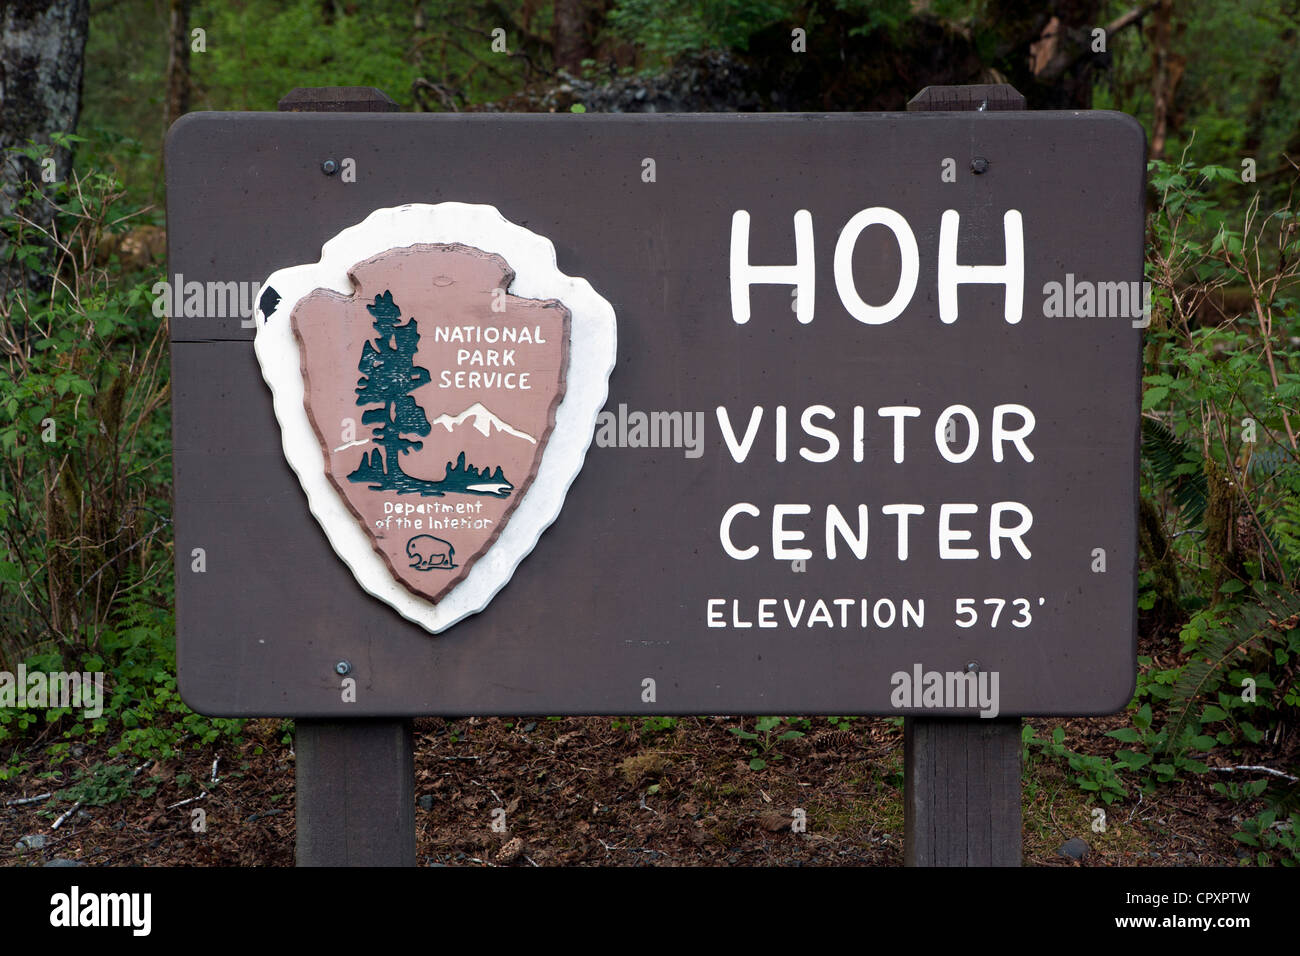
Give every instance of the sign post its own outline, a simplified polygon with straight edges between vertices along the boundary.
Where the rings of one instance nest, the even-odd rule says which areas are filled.
[[[1135,677],[1138,459],[1145,140],[1133,118],[1103,111],[1027,112],[1002,88],[923,91],[931,111],[877,114],[506,115],[362,112],[356,91],[291,95],[286,113],[191,113],[172,126],[166,143],[170,282],[161,284],[171,314],[179,680],[185,702],[203,713],[299,720],[299,862],[412,861],[411,717],[423,715],[871,714],[906,718],[909,863],[1013,864],[1019,861],[1019,716],[1113,714],[1130,701]]]
[[[958,719],[907,717],[904,721],[904,792],[905,864],[911,866],[1020,866],[1022,859],[1021,760],[1021,722],[1020,718]],[[927,87],[908,103],[909,111],[987,111],[1024,110],[1025,98],[1011,86],[1004,84],[954,87]],[[970,158],[973,173],[978,161],[990,162],[988,155]]]
[[[295,721],[295,792],[296,860],[298,866],[414,866],[416,862],[414,748],[411,719],[329,720],[300,718]],[[280,111],[305,112],[396,112],[398,106],[380,91],[370,88],[297,88],[278,103]],[[345,680],[351,669],[351,662],[341,659],[336,665],[336,674]]]

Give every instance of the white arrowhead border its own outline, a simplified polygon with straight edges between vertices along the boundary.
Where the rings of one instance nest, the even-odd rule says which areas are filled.
[[[364,221],[346,229],[324,244],[319,262],[275,271],[260,287],[274,289],[281,297],[270,321],[257,309],[254,347],[264,378],[271,389],[285,456],[307,495],[309,506],[338,556],[346,563],[364,590],[434,634],[485,608],[559,514],[570,485],[579,473],[594,433],[597,417],[608,397],[608,380],[616,360],[617,335],[614,308],[584,279],[559,272],[553,242],[509,221],[492,205],[446,202],[437,204],[410,204],[373,211]],[[344,295],[355,294],[348,268],[380,253],[421,243],[460,243],[502,256],[516,273],[508,292],[529,299],[559,299],[571,312],[566,388],[536,475],[495,542],[475,563],[469,574],[436,604],[416,596],[395,578],[326,474],[326,459],[306,413],[299,349],[288,319],[297,303],[315,289],[329,289]]]

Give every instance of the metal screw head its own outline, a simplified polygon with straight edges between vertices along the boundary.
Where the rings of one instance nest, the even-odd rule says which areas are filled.
[[[978,175],[985,173],[988,169],[990,164],[988,160],[982,157],[975,157],[970,164],[971,171]]]
[[[966,671],[969,673],[978,673],[980,669],[980,664],[976,661],[971,661],[966,664]]]
[[[321,168],[323,173],[328,176],[334,175],[338,168],[337,163],[332,159],[327,159],[322,163]]]
[[[347,675],[351,670],[351,663],[345,660],[342,660],[335,664],[335,672],[340,675]]]

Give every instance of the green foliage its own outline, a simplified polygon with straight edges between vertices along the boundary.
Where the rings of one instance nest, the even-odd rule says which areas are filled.
[[[1141,419],[1142,437],[1142,452],[1150,466],[1159,485],[1167,491],[1181,510],[1184,520],[1190,525],[1200,524],[1208,502],[1208,490],[1202,457],[1189,443],[1176,437],[1166,424],[1157,419],[1145,416]],[[1147,388],[1144,394],[1144,407],[1151,407],[1163,401],[1175,381],[1166,373],[1146,377]]]
[[[79,768],[69,786],[54,795],[57,800],[76,802],[88,807],[105,806],[123,799],[130,792],[134,774],[131,767],[119,764],[96,763],[88,768]]]
[[[1191,145],[1190,157],[1198,163],[1218,163],[1239,173],[1242,158],[1257,157],[1261,183],[1281,188],[1279,195],[1285,195],[1287,165],[1282,152],[1294,153],[1296,115],[1300,114],[1300,86],[1293,81],[1300,72],[1300,48],[1294,41],[1296,7],[1293,0],[1243,0],[1228,5],[1214,0],[1187,0],[1174,5],[1172,51],[1182,68],[1176,93],[1177,111],[1170,121],[1166,156],[1178,156]],[[1092,98],[1095,109],[1119,109],[1141,118],[1151,134],[1153,126],[1155,57],[1150,29],[1126,29],[1108,38],[1109,66]],[[1115,17],[1134,7],[1133,3],[1110,3],[1107,16]]]
[[[1293,662],[1300,659],[1300,633],[1294,624],[1300,612],[1300,598],[1294,592],[1256,581],[1256,601],[1233,606],[1230,610],[1205,609],[1194,616],[1180,635],[1189,657],[1169,695],[1169,719],[1158,743],[1159,752],[1176,757],[1188,748],[1204,750],[1241,741],[1257,744],[1264,736],[1257,724],[1276,720],[1276,708],[1293,704],[1297,688],[1288,680],[1279,694],[1270,671],[1294,672]],[[1256,687],[1253,701],[1242,690],[1248,678]],[[1212,737],[1205,730],[1218,725]],[[1289,629],[1278,625],[1290,621]]]
[[[142,0],[119,0],[113,3],[95,4],[87,37],[79,132],[86,137],[86,145],[77,158],[78,165],[87,160],[95,167],[111,171],[115,177],[127,184],[133,204],[160,203],[164,197],[161,148],[165,132],[163,94],[167,56],[168,5]]]
[[[207,108],[243,110],[275,110],[277,101],[295,87],[352,85],[378,87],[399,100],[407,98],[416,73],[411,60],[410,4],[374,3],[333,7],[311,0],[280,2],[245,0],[241,2],[198,2],[191,14],[191,25],[207,30],[207,52],[191,55],[191,66],[198,88],[198,100]]]
[[[1094,793],[1108,805],[1128,794],[1120,779],[1117,772],[1121,765],[1101,756],[1081,754],[1065,746],[1065,733],[1062,727],[1055,728],[1050,738],[1039,738],[1030,724],[1026,723],[1022,729],[1022,764],[1028,769],[1035,754],[1054,760],[1064,760],[1070,769],[1075,772],[1074,781],[1083,791]]]
[[[363,4],[320,3],[315,0],[242,0],[236,3],[202,0],[191,13],[191,24],[208,30],[208,52],[191,56],[196,101],[193,108],[274,110],[279,99],[295,87],[354,85],[376,87],[391,96],[403,110],[455,109],[505,98],[538,79],[549,77],[552,65],[549,40],[551,5],[538,7],[514,2],[486,5],[467,0],[424,0],[417,15],[408,0],[376,0]],[[493,50],[493,29],[505,30],[506,52]]]
[[[678,727],[678,718],[669,716],[643,718],[641,736],[645,739],[651,739],[662,734],[669,734]]]
[[[1107,732],[1107,735],[1123,743],[1138,745],[1138,749],[1119,749],[1115,755],[1115,766],[1138,775],[1143,792],[1152,792],[1156,783],[1170,783],[1180,771],[1206,772],[1206,764],[1192,757],[1184,747],[1171,752],[1168,742],[1170,732],[1166,729],[1157,730],[1153,725],[1155,718],[1150,704],[1142,704],[1132,715],[1132,726]]]
[[[1141,654],[1137,660],[1138,666],[1137,683],[1134,698],[1135,705],[1139,705],[1146,699],[1153,701],[1165,701],[1173,694],[1172,687],[1181,673],[1182,667],[1163,669],[1154,668],[1152,658]]]
[[[97,647],[64,657],[53,651],[26,660],[28,670],[104,672],[103,714],[88,717],[83,709],[55,708],[37,711],[16,708],[0,710],[0,743],[25,737],[30,729],[46,724],[57,742],[49,746],[50,763],[56,766],[64,760],[74,744],[92,739],[110,740],[109,755],[140,761],[170,759],[188,745],[191,751],[209,746],[225,735],[238,743],[243,720],[211,718],[194,713],[181,701],[177,689],[172,615],[157,606],[155,593],[128,603],[121,611],[120,623],[105,630]],[[7,774],[0,769],[0,778],[14,774],[17,764],[12,764]]]
[[[915,9],[911,0],[836,0],[835,6],[839,9],[857,16],[863,20],[862,24],[851,29],[848,34],[853,37],[866,36],[878,30],[892,32],[897,31],[914,15]],[[950,8],[957,5],[946,3],[939,6]]]
[[[192,750],[209,746],[224,734],[237,742],[244,721],[232,719],[210,718],[194,713],[180,699],[175,679],[174,627],[170,613],[159,613],[157,609],[137,605],[138,623],[114,633],[103,645],[107,655],[118,662],[113,671],[113,690],[106,703],[107,730],[114,731],[113,722],[118,721],[116,740],[109,753],[159,760],[172,758],[188,742]]]
[[[1275,861],[1286,867],[1300,866],[1300,813],[1294,813],[1279,821],[1277,811],[1267,808],[1254,817],[1243,822],[1241,831],[1234,834],[1234,838],[1246,845],[1258,849],[1252,861],[1261,866],[1269,865]]]
[[[173,620],[174,588],[170,524],[170,442],[165,322],[153,315],[150,277],[140,280],[94,264],[102,237],[127,227],[134,214],[115,175],[93,168],[54,187],[56,249],[38,227],[15,216],[0,224],[9,240],[7,255],[52,275],[55,280],[12,291],[0,306],[0,333],[10,346],[0,361],[0,668],[99,674],[103,679],[103,713],[89,716],[84,708],[10,709],[0,711],[0,742],[13,744],[0,779],[24,770],[24,741],[43,740],[50,766],[58,767],[85,741],[107,742],[107,754],[133,763],[170,758],[186,743],[207,747],[223,734],[237,734],[243,722],[214,720],[190,712],[177,695]],[[87,805],[116,798],[127,784],[116,764],[79,773],[68,792]],[[19,213],[45,200],[29,189]]]
[[[1187,713],[1188,694],[1223,667],[1233,642],[1229,617],[1246,614],[1236,625],[1238,643],[1259,632],[1260,615],[1249,610],[1256,598],[1266,604],[1283,596],[1260,588],[1263,580],[1289,590],[1300,568],[1300,487],[1292,444],[1294,396],[1300,394],[1300,368],[1295,368],[1296,352],[1280,346],[1300,325],[1296,296],[1300,289],[1300,237],[1292,227],[1296,210],[1287,202],[1266,213],[1260,192],[1252,190],[1244,219],[1235,222],[1214,186],[1244,190],[1236,171],[1220,165],[1199,166],[1185,161],[1151,163],[1150,181],[1160,201],[1150,218],[1147,274],[1154,287],[1152,325],[1147,331],[1143,429],[1143,465],[1153,495],[1169,524],[1160,537],[1174,541],[1178,565],[1200,570],[1188,583],[1193,593],[1182,599],[1190,610],[1203,612],[1184,633],[1184,644],[1201,655],[1187,671],[1180,714]],[[1185,729],[1180,720],[1165,746],[1176,750]],[[1267,468],[1251,466],[1263,449]],[[1284,606],[1271,606],[1271,612],[1286,615]]]
[[[677,729],[679,721],[678,717],[666,716],[639,717],[640,728],[638,734],[643,740],[648,741],[662,735],[669,734]],[[638,718],[615,718],[611,724],[613,730],[620,731],[630,731],[636,729]]]
[[[204,50],[190,52],[190,110],[275,110],[279,99],[296,87],[372,85],[390,95],[404,111],[454,109],[507,97],[550,69],[549,48],[543,40],[550,32],[550,4],[528,10],[516,0],[488,6],[468,0],[425,0],[416,8],[407,0],[370,0],[361,4],[290,0],[197,0],[191,5],[189,27],[204,30]],[[163,201],[162,152],[169,21],[168,5],[145,0],[118,0],[94,6],[87,44],[81,131],[88,136],[87,156],[127,182],[134,202]],[[491,50],[491,29],[506,28],[509,55]],[[524,38],[517,26],[526,21],[531,32]],[[432,95],[433,83],[444,95]]]
[[[793,43],[793,29],[802,27],[809,35],[821,27],[831,12],[845,13],[854,24],[846,33],[853,42],[878,31],[895,32],[907,24],[917,12],[911,0],[835,0],[824,9],[795,0],[617,0],[605,20],[610,34],[621,42],[637,44],[648,69],[662,68],[680,56],[705,50],[747,51],[754,37],[768,30],[780,34],[783,42]],[[948,1],[934,5],[943,9],[932,11],[938,16],[955,16],[973,5]]]
[[[1211,788],[1217,793],[1235,802],[1257,798],[1267,789],[1267,781],[1262,779],[1239,784],[1233,781],[1217,782]]]
[[[803,737],[811,723],[805,718],[786,718],[775,716],[763,716],[756,718],[753,732],[745,730],[743,726],[728,728],[729,732],[741,739],[754,745],[747,751],[750,757],[749,768],[755,771],[763,770],[772,762],[781,761],[784,757],[777,748],[779,744]],[[780,728],[788,722],[790,726],[783,730]]]
[[[57,279],[34,289],[14,289],[0,306],[0,335],[9,346],[0,360],[0,664],[16,662],[44,641],[57,649],[73,646],[93,647],[117,605],[131,590],[170,572],[171,560],[165,534],[169,523],[169,437],[165,402],[168,391],[165,324],[152,315],[148,281],[136,281],[93,265],[100,240],[113,229],[122,229],[137,210],[122,207],[123,189],[113,175],[94,170],[57,184],[52,193],[57,211],[49,230],[21,215],[46,201],[30,184],[16,215],[0,225],[9,240],[5,255]]]
[[[747,49],[750,39],[761,30],[776,24],[788,24],[789,29],[804,25],[800,12],[804,5],[794,0],[653,0],[620,0],[609,13],[607,21],[610,32],[624,41],[637,43],[649,57],[651,66],[661,66],[684,54],[707,49]]]

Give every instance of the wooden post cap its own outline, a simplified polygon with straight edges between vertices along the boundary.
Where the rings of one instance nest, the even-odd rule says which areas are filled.
[[[908,111],[1009,111],[1026,109],[1026,98],[1010,84],[980,84],[976,85],[942,86],[926,86],[907,103]]]
[[[397,112],[400,108],[385,92],[373,87],[354,86],[350,87],[321,87],[295,88],[278,101],[278,110],[286,112]]]

